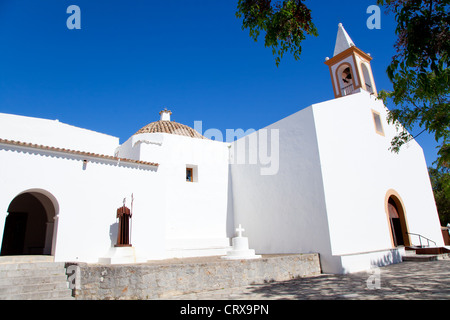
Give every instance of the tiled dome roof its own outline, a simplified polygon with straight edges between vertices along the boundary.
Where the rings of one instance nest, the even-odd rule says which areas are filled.
[[[184,136],[202,139],[207,139],[199,133],[197,131],[190,127],[170,120],[170,115],[173,113],[169,110],[165,109],[159,112],[160,116],[160,120],[155,122],[150,123],[142,128],[134,134],[151,133],[166,133]]]
[[[172,121],[162,120],[158,120],[160,121],[153,122],[145,126],[134,134],[149,133],[166,133],[179,135],[202,139],[206,139],[206,138],[189,126]]]

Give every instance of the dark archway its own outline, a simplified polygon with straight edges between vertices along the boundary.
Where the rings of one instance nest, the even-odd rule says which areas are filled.
[[[56,209],[51,199],[42,193],[33,191],[31,192],[25,192],[20,194],[13,199],[8,208],[8,214],[5,221],[2,244],[0,255],[51,255],[54,241]]]
[[[387,202],[387,208],[390,228],[392,240],[395,247],[400,246],[410,246],[410,242],[408,233],[408,229],[406,220],[405,211],[403,207],[402,202],[398,197],[394,195],[390,195]]]
[[[336,78],[338,82],[340,89],[340,94],[341,96],[345,96],[354,93],[352,92],[356,89],[355,86],[352,68],[350,64],[346,63],[343,63],[337,68],[336,73]]]

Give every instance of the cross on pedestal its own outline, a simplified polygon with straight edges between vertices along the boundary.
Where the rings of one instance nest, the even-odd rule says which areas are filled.
[[[242,228],[240,223],[239,226],[236,230],[238,233],[238,237],[242,237],[242,232],[246,230]]]

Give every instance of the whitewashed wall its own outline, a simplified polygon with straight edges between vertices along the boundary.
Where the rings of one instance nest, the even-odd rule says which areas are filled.
[[[49,154],[35,153],[31,154],[9,150],[0,150],[2,165],[0,171],[0,179],[9,183],[1,183],[0,212],[0,224],[3,228],[9,204],[19,194],[30,190],[51,194],[57,202],[59,208],[57,226],[57,238],[54,252],[56,261],[74,260],[92,262],[97,262],[117,240],[116,209],[122,205],[123,198],[127,197],[127,205],[130,206],[130,195],[134,193],[132,244],[137,248],[138,252],[147,258],[160,258],[164,256],[164,223],[164,208],[159,201],[165,190],[158,187],[161,183],[155,171],[124,167],[109,163],[89,161],[84,170],[82,159],[73,157],[69,158],[55,157]]]
[[[108,160],[75,155],[65,155],[58,153],[3,144],[0,149],[0,231],[2,235],[8,208],[12,200],[19,194],[31,191],[41,193],[52,199],[57,209],[57,223],[56,242],[53,248],[56,261],[74,260],[92,262],[97,262],[117,240],[116,209],[123,204],[123,199],[127,196],[127,205],[130,206],[131,194],[134,194],[132,242],[139,254],[149,259],[164,258],[165,222],[165,206],[158,200],[164,197],[165,189],[160,187],[164,183],[159,177],[156,167],[132,165]],[[118,143],[117,138],[48,120],[1,114],[0,119],[0,137],[13,140],[112,155]],[[86,166],[82,160],[88,160]]]
[[[382,103],[364,91],[360,93],[314,105],[300,111],[234,143],[232,151],[238,150],[237,143],[248,142],[265,129],[279,129],[279,172],[272,176],[261,175],[261,164],[235,164],[231,166],[232,176],[233,207],[236,224],[240,223],[245,227],[251,246],[259,253],[287,253],[320,252],[323,271],[337,273],[360,271],[375,265],[400,262],[402,251],[393,250],[385,203],[386,194],[391,188],[398,193],[404,203],[409,232],[418,233],[435,240],[438,246],[443,245],[439,222],[423,153],[419,145],[414,141],[398,155],[388,150],[395,128],[383,121],[385,137],[376,133],[371,109],[385,116],[386,111]],[[417,238],[411,236],[412,244],[418,244]],[[245,152],[251,151],[247,144]],[[239,156],[234,154],[233,159]]]
[[[120,149],[120,156],[134,157],[139,156],[139,160],[156,162],[160,163],[158,173],[165,182],[159,187],[165,190],[165,198],[159,199],[165,206],[166,218],[165,233],[166,231],[168,256],[172,255],[188,255],[205,254],[209,251],[199,252],[194,249],[206,249],[216,247],[225,247],[229,245],[229,239],[227,235],[227,222],[230,218],[227,211],[228,189],[228,161],[229,151],[226,143],[165,133],[145,134],[133,135]],[[194,182],[186,182],[186,167],[194,167]],[[185,250],[191,250],[190,254]]]
[[[277,173],[272,175],[261,175],[261,168],[265,167],[259,163],[255,164],[238,164],[237,159],[241,156],[238,145],[245,142],[245,152],[247,156],[260,145],[250,144],[254,137],[259,135],[261,130],[237,141],[232,144],[232,179],[233,207],[236,224],[241,224],[245,229],[244,235],[249,237],[249,245],[259,254],[321,252],[321,266],[326,266],[334,263],[330,253],[330,241],[329,237],[321,169],[313,117],[312,108],[306,108],[263,129],[268,130],[267,135],[271,135],[272,130],[279,130],[279,169]]]
[[[84,151],[113,156],[115,148],[119,146],[119,138],[90,130],[80,128],[60,122],[57,120],[51,120],[0,113],[0,138],[5,139],[30,143],[47,146],[63,148],[80,151]]]
[[[438,216],[422,150],[416,141],[411,141],[408,147],[402,149],[399,154],[389,151],[390,142],[396,131],[395,126],[386,124],[386,110],[383,103],[364,91],[361,93],[313,105],[324,185],[333,254],[337,255],[392,248],[390,232],[385,206],[385,198],[388,190],[393,189],[399,194],[404,203],[409,232],[421,234],[436,241],[437,245],[443,245]],[[381,115],[385,136],[376,134],[372,110],[378,111]],[[416,238],[411,236],[412,243],[418,243]]]
[[[421,234],[443,245],[439,222],[422,149],[414,140],[397,155],[388,150],[395,128],[383,121],[385,136],[376,134],[371,109],[386,115],[383,104],[364,92],[313,105],[233,143],[230,149],[226,143],[168,134],[142,134],[133,136],[120,147],[117,138],[50,120],[0,114],[0,138],[79,150],[159,163],[159,169],[132,165],[122,166],[111,160],[89,159],[87,165],[82,164],[85,157],[3,145],[0,149],[0,225],[3,229],[9,204],[19,194],[29,191],[40,192],[52,199],[57,208],[57,238],[53,249],[57,261],[74,260],[96,262],[114,243],[116,234],[109,235],[116,226],[116,211],[125,196],[129,206],[131,193],[135,196],[132,235],[131,240],[139,255],[147,259],[159,259],[172,256],[213,254],[218,252],[196,250],[228,246],[236,225],[242,224],[251,247],[259,253],[297,253],[320,252],[323,271],[328,272],[357,271],[382,260],[395,262],[397,252],[393,252],[385,203],[386,192],[391,189],[397,192],[404,203],[409,232]],[[192,183],[185,180],[186,166],[194,167],[196,180]],[[418,244],[418,238],[411,236],[412,244]]]

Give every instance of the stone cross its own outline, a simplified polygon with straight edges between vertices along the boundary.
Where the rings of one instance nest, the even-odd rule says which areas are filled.
[[[242,228],[240,223],[239,226],[236,230],[238,233],[238,237],[242,237],[242,232],[246,230]]]

